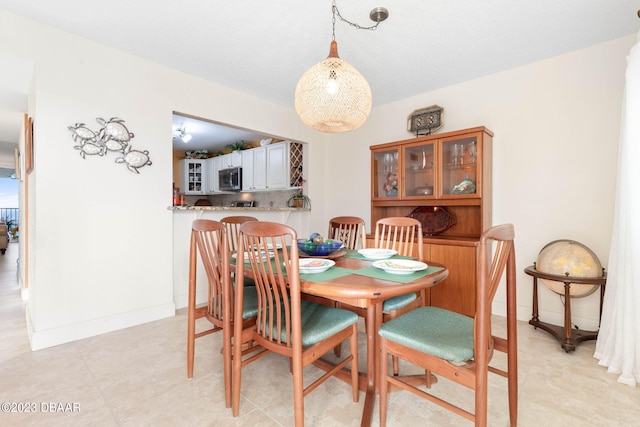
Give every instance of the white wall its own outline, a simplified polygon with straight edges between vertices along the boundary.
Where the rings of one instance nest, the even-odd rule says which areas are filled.
[[[347,213],[360,216],[370,221],[370,160],[368,147],[375,144],[411,138],[406,129],[406,117],[414,110],[436,104],[444,108],[442,132],[484,125],[493,131],[493,224],[510,222],[516,226],[516,240],[519,319],[531,319],[532,281],[522,270],[532,264],[545,244],[557,239],[572,239],[585,244],[596,253],[603,265],[607,265],[614,202],[619,125],[626,55],[636,39],[631,36],[410,98],[374,109],[367,123],[359,130],[329,139],[325,160],[338,173],[326,175],[327,217]],[[597,328],[599,293],[572,301],[573,322],[583,329]],[[564,309],[558,295],[542,286],[540,308],[541,320],[562,325]],[[495,303],[494,312],[504,312],[504,303]],[[499,293],[496,300],[505,301]]]
[[[300,233],[325,230],[328,217],[349,213],[370,219],[370,145],[412,137],[406,130],[406,116],[413,110],[435,104],[444,107],[444,131],[484,125],[494,132],[494,190],[493,223],[512,222],[517,228],[519,318],[530,319],[531,279],[521,271],[535,260],[542,245],[559,238],[575,239],[591,247],[606,266],[613,209],[619,118],[626,55],[634,40],[633,36],[375,108],[363,128],[343,135],[323,135],[304,127],[292,109],[273,104],[0,11],[0,50],[35,63],[34,89],[28,107],[35,120],[35,171],[29,176],[30,233],[28,325],[32,348],[36,349],[172,315],[174,310],[172,275],[173,246],[171,202],[172,164],[171,141],[171,113],[176,111],[309,143],[309,165],[305,173],[313,206],[308,222],[302,220]],[[95,117],[122,117],[135,135],[133,148],[149,150],[153,163],[136,175],[112,160],[117,156],[81,159],[66,127],[80,121],[96,129]],[[581,328],[597,327],[597,296],[574,301],[574,320]],[[540,312],[543,319],[562,324],[562,306],[557,296],[544,288]]]
[[[172,174],[172,111],[179,111],[306,142],[319,141],[321,136],[305,127],[291,110],[50,28],[0,11],[0,51],[35,62],[34,89],[30,96],[29,111],[35,122],[35,171],[29,176],[30,238],[27,320],[32,349],[37,349],[173,315],[174,309],[172,274],[173,245],[172,214],[167,208],[171,203]],[[67,126],[80,122],[97,131],[96,117],[109,118],[119,116],[136,136],[131,141],[132,148],[149,151],[153,164],[134,174],[115,162],[116,154],[110,153],[104,157],[81,158]],[[322,144],[315,143],[311,151],[322,150]]]

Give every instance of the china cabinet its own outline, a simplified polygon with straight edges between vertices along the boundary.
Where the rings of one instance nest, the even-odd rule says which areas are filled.
[[[491,158],[492,132],[484,127],[473,128],[371,146],[371,225],[381,218],[393,216],[411,216],[423,222],[424,236],[419,244],[423,244],[425,257],[429,260],[447,265],[451,275],[443,282],[430,289],[430,304],[473,316],[475,308],[475,249],[482,231],[491,226]]]
[[[205,167],[206,160],[202,159],[185,159],[180,161],[180,177],[181,181],[180,186],[184,193],[190,195],[194,195],[205,194],[206,190],[206,165]]]

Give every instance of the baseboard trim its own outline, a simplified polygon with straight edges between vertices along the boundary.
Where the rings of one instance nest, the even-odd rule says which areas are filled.
[[[176,309],[179,309],[188,307],[188,294],[184,294],[182,295],[174,295],[174,301]],[[207,301],[208,294],[207,290],[201,290],[196,292],[196,305],[205,304]]]
[[[122,329],[174,316],[176,308],[174,302],[163,304],[134,311],[76,323],[55,328],[38,331],[34,330],[29,311],[29,307],[27,304],[26,315],[27,331],[32,351],[38,350],[86,338]]]

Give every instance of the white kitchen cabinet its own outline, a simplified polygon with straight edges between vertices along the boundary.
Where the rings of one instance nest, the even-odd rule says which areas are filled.
[[[254,182],[254,157],[255,148],[241,151],[242,163],[242,191],[255,191]]]
[[[186,195],[196,195],[205,194],[206,188],[206,160],[202,159],[185,159],[180,161],[180,188]]]
[[[205,163],[207,176],[206,179],[206,183],[207,185],[205,189],[207,194],[214,194],[219,192],[219,179],[218,175],[219,165],[221,164],[220,157],[207,158]]]
[[[255,149],[254,148],[253,179],[253,185],[256,190],[265,190],[267,187],[266,158],[266,147],[260,147]]]
[[[220,190],[219,173],[217,173],[221,170],[228,168],[224,166],[224,156],[218,156],[208,159],[207,168],[207,179],[208,185],[207,190],[207,194],[227,194],[232,193],[228,191],[224,191]]]
[[[242,167],[242,157],[241,152],[237,151],[233,151],[232,153],[219,156],[221,159],[221,169],[225,169],[237,167]]]
[[[257,148],[242,151],[242,173],[243,191],[261,191],[266,189],[266,147],[259,147]]]
[[[287,144],[276,143],[265,147],[260,147],[242,151],[243,187],[243,191],[260,191],[284,189],[288,187],[288,181]]]
[[[290,187],[289,178],[288,143],[277,143],[266,146],[266,190],[283,189]]]

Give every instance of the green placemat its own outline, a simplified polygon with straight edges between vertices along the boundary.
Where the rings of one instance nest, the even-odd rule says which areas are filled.
[[[345,257],[350,258],[354,258],[365,259],[356,251],[358,250],[349,249],[345,249],[347,254],[346,253]]]
[[[424,270],[405,275],[401,275],[388,273],[383,270],[373,266],[369,266],[358,270],[353,270],[351,274],[354,274],[401,283],[406,283],[444,269],[441,267],[431,267],[431,266]]]
[[[314,282],[322,282],[334,279],[340,277],[352,274],[354,273],[354,270],[334,266],[330,268],[324,272],[320,273],[306,274],[300,274],[300,278],[305,281]]]

